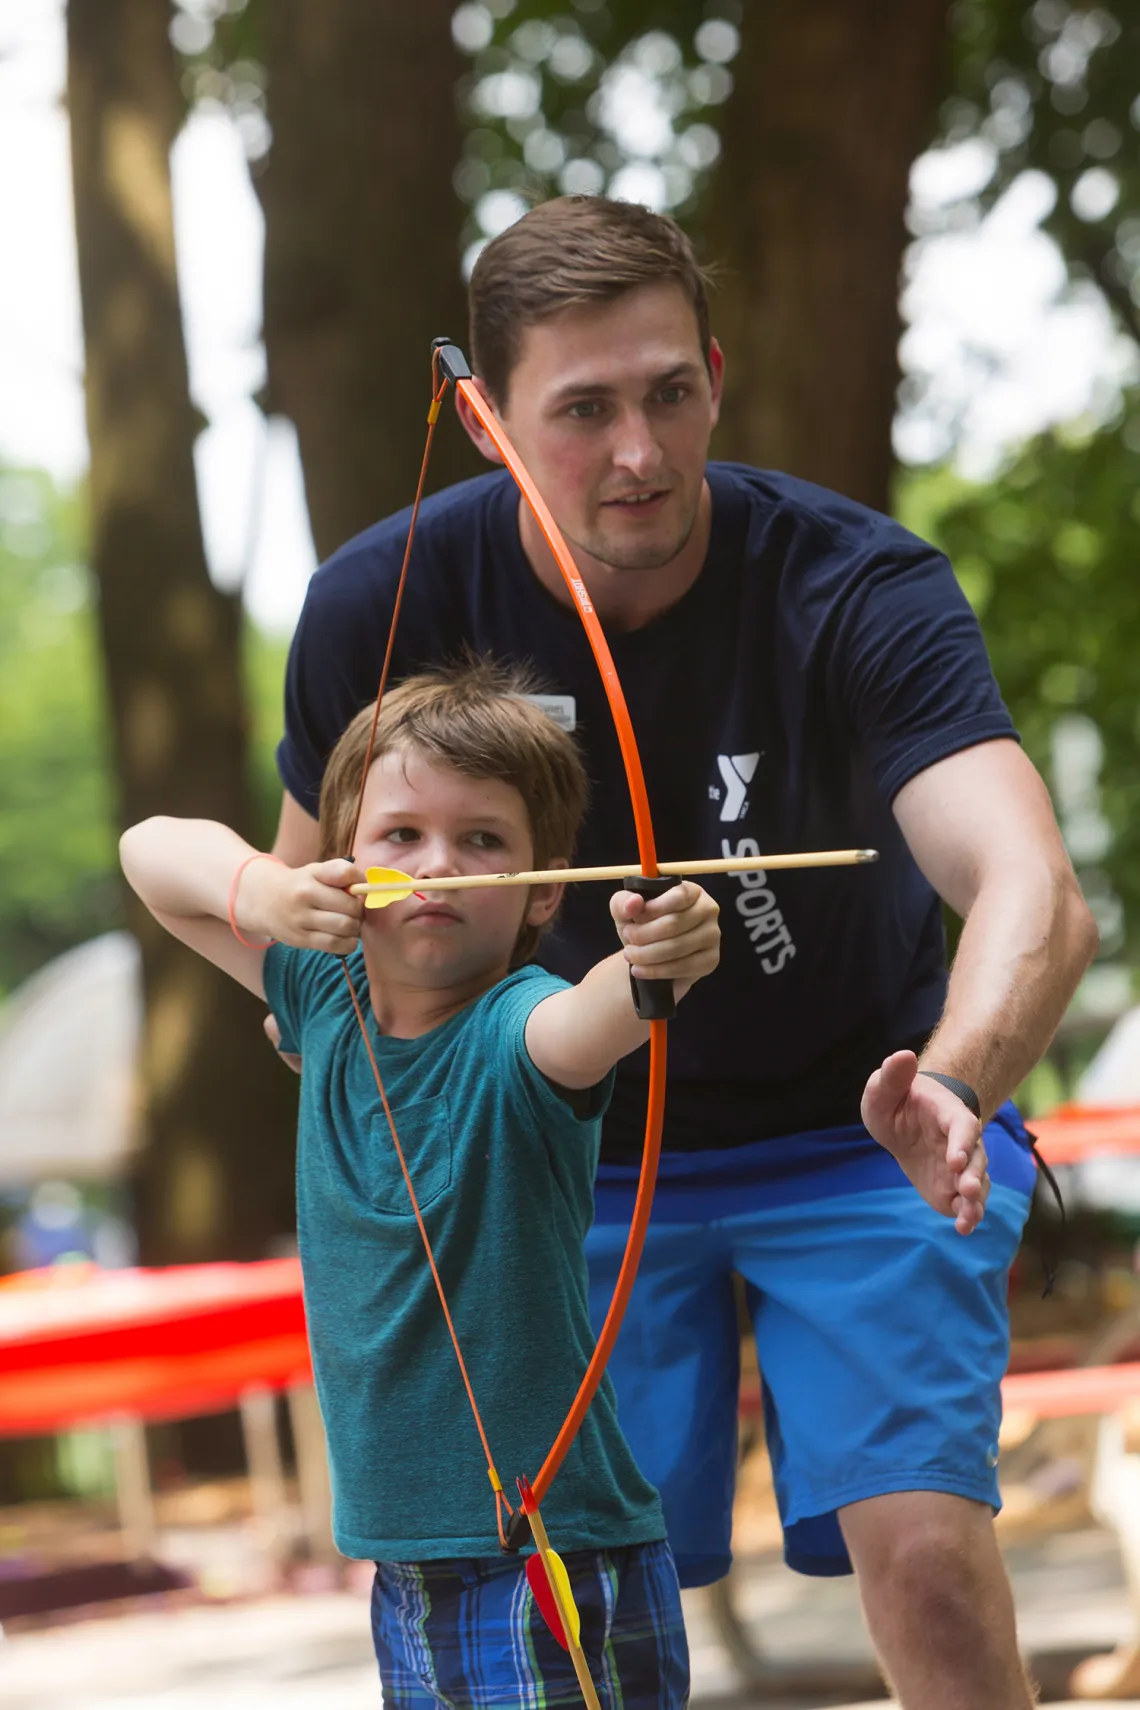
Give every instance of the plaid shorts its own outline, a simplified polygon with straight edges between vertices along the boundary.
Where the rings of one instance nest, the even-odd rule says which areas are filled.
[[[523,1561],[518,1556],[378,1564],[372,1595],[372,1629],[386,1710],[489,1710],[493,1707],[580,1710],[582,1701],[571,1659],[549,1632],[528,1588]],[[665,1541],[598,1552],[575,1552],[563,1557],[581,1618],[582,1645],[603,1710],[686,1710],[689,1693],[689,1661],[676,1571],[669,1546]]]

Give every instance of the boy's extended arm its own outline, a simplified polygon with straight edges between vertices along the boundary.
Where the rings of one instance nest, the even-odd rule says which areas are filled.
[[[155,817],[130,828],[120,840],[120,857],[126,878],[148,909],[167,930],[263,998],[262,967],[265,948],[242,945],[230,926],[231,889],[244,862],[232,899],[234,918],[243,936],[276,938],[299,947],[349,952],[358,938],[362,904],[342,888],[361,877],[349,862],[333,861],[293,870],[259,853],[229,828],[212,821]]]
[[[536,1006],[528,1019],[525,1037],[528,1052],[537,1069],[559,1085],[573,1090],[591,1087],[601,1081],[618,1060],[644,1043],[649,1038],[649,1024],[635,1016],[629,976],[672,980],[678,1001],[695,981],[715,969],[719,959],[718,905],[701,887],[685,879],[661,897],[648,902],[630,892],[618,892],[611,900],[611,911],[625,948],[597,964],[575,987],[556,993]]]

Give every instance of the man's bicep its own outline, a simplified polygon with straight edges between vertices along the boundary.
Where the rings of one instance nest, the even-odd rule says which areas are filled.
[[[283,795],[280,816],[272,853],[287,865],[296,869],[319,859],[319,823],[296,800],[289,792],[285,791]]]
[[[920,771],[900,789],[892,805],[895,816],[917,865],[944,901],[964,919],[986,877],[996,871],[1022,869],[1028,877],[1032,864],[1067,870],[1070,866],[1044,782],[1014,739],[1003,739],[983,742],[955,753]]]
[[[884,796],[891,801],[911,777],[970,747],[1016,735],[991,669],[978,623],[945,557],[931,549],[924,556],[905,558],[884,555],[867,564],[839,606],[828,661],[827,695],[836,697],[835,709],[847,734],[854,735]]]

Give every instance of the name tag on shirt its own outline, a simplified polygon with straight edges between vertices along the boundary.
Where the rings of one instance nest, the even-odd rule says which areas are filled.
[[[523,697],[537,706],[560,728],[571,733],[576,729],[576,701],[574,696],[557,694],[530,694]]]

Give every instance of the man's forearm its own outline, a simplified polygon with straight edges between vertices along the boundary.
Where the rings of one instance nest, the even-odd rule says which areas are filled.
[[[1064,872],[1013,870],[990,878],[976,897],[965,923],[952,969],[943,1017],[920,1058],[920,1066],[963,1079],[977,1091],[985,1121],[1014,1090],[1043,1055],[1097,946],[1096,928],[1073,878]]]

